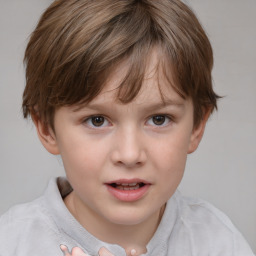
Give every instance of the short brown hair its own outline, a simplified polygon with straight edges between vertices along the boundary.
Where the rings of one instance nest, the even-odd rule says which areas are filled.
[[[175,79],[174,88],[182,97],[191,97],[194,107],[194,124],[197,125],[203,117],[204,110],[217,108],[217,96],[213,91],[211,74],[213,63],[213,55],[210,43],[202,27],[193,12],[183,3],[177,0],[70,0],[57,0],[52,3],[42,16],[36,28],[32,34],[25,53],[24,61],[26,65],[26,85],[23,96],[23,113],[25,118],[29,115],[37,115],[45,122],[53,126],[54,111],[59,107],[89,102],[101,92],[110,71],[121,61],[129,58],[130,68],[119,88],[118,99],[124,103],[130,102],[139,93],[144,76],[147,56],[153,46],[160,46],[169,65],[165,69],[166,76],[171,72]]]

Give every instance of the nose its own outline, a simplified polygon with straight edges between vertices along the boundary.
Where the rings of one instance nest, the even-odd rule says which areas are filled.
[[[122,165],[126,167],[127,168],[132,168],[142,166],[146,162],[146,158],[147,158],[145,145],[143,141],[142,135],[138,132],[138,129],[134,128],[132,129],[125,129],[121,131],[118,131],[116,135],[114,141],[113,146],[112,157],[111,155],[112,160],[115,165]]]

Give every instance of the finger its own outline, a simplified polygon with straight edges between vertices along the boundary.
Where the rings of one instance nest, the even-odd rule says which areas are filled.
[[[115,256],[113,254],[109,252],[106,248],[102,247],[99,251],[99,256]]]
[[[72,256],[89,256],[89,255],[84,253],[83,250],[78,247],[74,247],[72,250]]]
[[[63,245],[60,245],[60,248],[63,253],[64,256],[72,256],[69,252],[67,246]]]

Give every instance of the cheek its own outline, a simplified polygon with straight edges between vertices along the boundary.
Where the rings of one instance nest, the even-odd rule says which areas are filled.
[[[169,189],[173,191],[177,188],[183,176],[187,158],[187,152],[189,143],[189,139],[187,135],[187,137],[181,136],[177,132],[177,135],[170,138],[167,138],[160,143],[157,147],[154,147],[154,151],[152,151],[152,155],[155,163],[155,167],[158,171],[160,175],[158,177],[160,183],[166,185],[164,189]]]
[[[100,174],[103,164],[102,165],[103,152],[98,148],[94,148],[90,143],[84,144],[79,143],[77,144],[73,143],[72,146],[62,152],[62,157],[65,170],[67,178],[76,193],[79,197],[79,198],[88,203],[89,203],[88,197],[92,196],[93,191],[98,188],[101,175]],[[102,158],[98,157],[102,154]]]
[[[157,177],[158,189],[159,187],[159,193],[163,196],[161,196],[163,201],[166,202],[175,192],[181,181],[183,177],[185,168],[187,155],[185,151],[184,150],[180,151],[175,149],[171,150],[169,148],[169,151],[166,150],[164,155],[163,153],[162,157],[161,166],[158,167],[159,174]],[[159,200],[159,198],[157,199],[155,200]]]
[[[76,178],[81,179],[85,178],[89,179],[95,175],[101,168],[100,167],[106,155],[106,147],[99,142],[91,141],[90,139],[80,138],[66,138],[61,144],[61,154],[63,162],[67,175],[71,174],[72,176],[76,176]]]
[[[170,149],[165,151],[160,157],[161,157],[161,161],[157,162],[159,163],[158,169],[161,175],[159,175],[159,180],[160,178],[162,183],[166,183],[171,186],[175,186],[179,184],[183,176],[185,168],[187,157],[186,151],[183,149],[178,150],[180,149],[174,148],[176,149]]]
[[[188,148],[189,146],[190,137],[186,134],[185,135],[180,132],[177,132],[171,136],[167,136],[160,141],[162,142],[156,143],[155,142],[155,146],[152,149],[152,155],[156,155],[154,156],[159,159],[159,163],[161,164],[165,164],[171,166],[179,165],[184,166],[186,161]]]

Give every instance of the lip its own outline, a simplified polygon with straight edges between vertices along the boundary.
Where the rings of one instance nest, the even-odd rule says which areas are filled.
[[[138,179],[120,179],[118,180],[117,180],[106,183],[105,184],[110,194],[117,199],[124,202],[133,202],[138,200],[145,196],[149,189],[151,185],[152,184],[144,180]],[[133,184],[136,183],[141,183],[145,184],[141,187],[135,189],[129,190],[121,190],[110,185],[113,184],[129,184]]]

